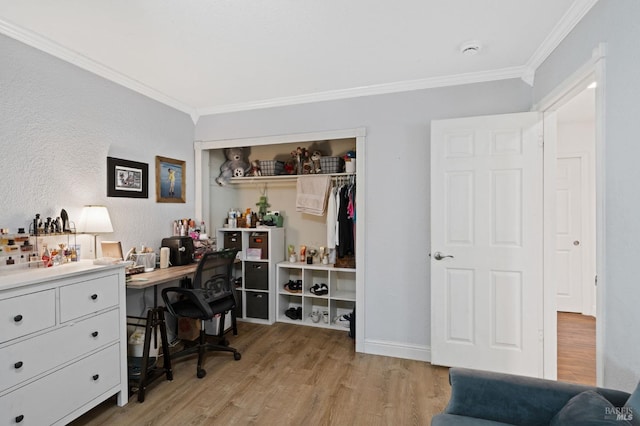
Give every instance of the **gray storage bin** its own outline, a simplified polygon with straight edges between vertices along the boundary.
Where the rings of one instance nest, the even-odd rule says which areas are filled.
[[[251,318],[262,319],[269,320],[269,293],[247,291],[245,295],[247,300],[245,301],[246,307],[246,317]]]
[[[244,287],[248,289],[269,290],[268,271],[269,265],[265,262],[253,262],[247,261],[245,264],[245,268]]]

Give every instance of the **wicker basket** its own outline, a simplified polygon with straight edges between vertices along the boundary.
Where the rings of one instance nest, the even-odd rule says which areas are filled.
[[[336,261],[334,265],[337,268],[354,268],[356,267],[355,256],[353,255],[347,255],[341,258],[337,256]]]
[[[284,162],[276,160],[260,160],[260,166],[261,172],[263,176],[272,176],[281,175],[284,170]]]
[[[320,158],[320,163],[323,174],[338,173],[342,173],[344,166],[344,160],[340,157],[334,157],[324,156]]]

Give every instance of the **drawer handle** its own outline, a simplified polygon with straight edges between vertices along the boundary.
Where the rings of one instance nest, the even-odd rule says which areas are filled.
[[[92,376],[93,380],[96,381],[98,380],[99,376],[100,375],[96,374]]]
[[[21,368],[23,366],[23,362],[21,361],[14,363],[14,368],[17,369]]]
[[[99,297],[98,296],[97,294],[93,294],[89,297],[93,300],[95,300]]]
[[[16,423],[19,423],[23,421],[24,417],[24,415],[20,415],[16,417],[15,418]]]
[[[19,315],[14,316],[14,322],[18,322],[22,321],[23,317],[21,314],[17,314]]]
[[[99,333],[97,332],[99,331],[95,331],[91,333],[92,337],[94,337],[94,338],[98,336]]]

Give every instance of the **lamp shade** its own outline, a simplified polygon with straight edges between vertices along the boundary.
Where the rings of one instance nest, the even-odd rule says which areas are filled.
[[[88,206],[85,206],[82,211],[78,226],[78,231],[82,233],[94,234],[107,233],[113,232],[113,229],[108,211],[105,206],[92,205]]]

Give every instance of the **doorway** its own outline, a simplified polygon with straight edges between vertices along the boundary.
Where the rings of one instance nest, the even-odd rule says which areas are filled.
[[[596,231],[595,180],[596,133],[595,128],[595,81],[578,93],[557,110],[556,224],[556,277],[558,360],[558,379],[592,385],[596,382],[595,353],[596,327],[596,288],[595,284],[596,262],[595,235]]]
[[[605,166],[604,162],[605,154],[604,132],[605,124],[605,44],[600,44],[593,50],[592,57],[581,67],[547,95],[533,106],[533,110],[544,112],[544,143],[545,147],[544,160],[544,214],[545,218],[544,233],[544,293],[543,297],[544,313],[543,327],[544,361],[544,378],[558,379],[558,298],[557,285],[558,275],[556,233],[557,220],[556,179],[558,159],[558,125],[557,121],[558,111],[586,89],[595,81],[597,85],[594,90],[594,130],[595,148],[592,158],[595,192],[592,212],[595,216],[595,235],[593,239],[595,254],[595,266],[593,274],[589,273],[591,282],[595,289],[591,295],[595,294],[590,302],[591,314],[597,317],[595,337],[596,354],[601,354],[605,340],[603,324],[606,320],[606,311],[602,303],[595,302],[604,300],[606,289],[606,248],[603,242],[605,238]],[[602,356],[595,356],[596,384],[602,386],[604,367]]]

